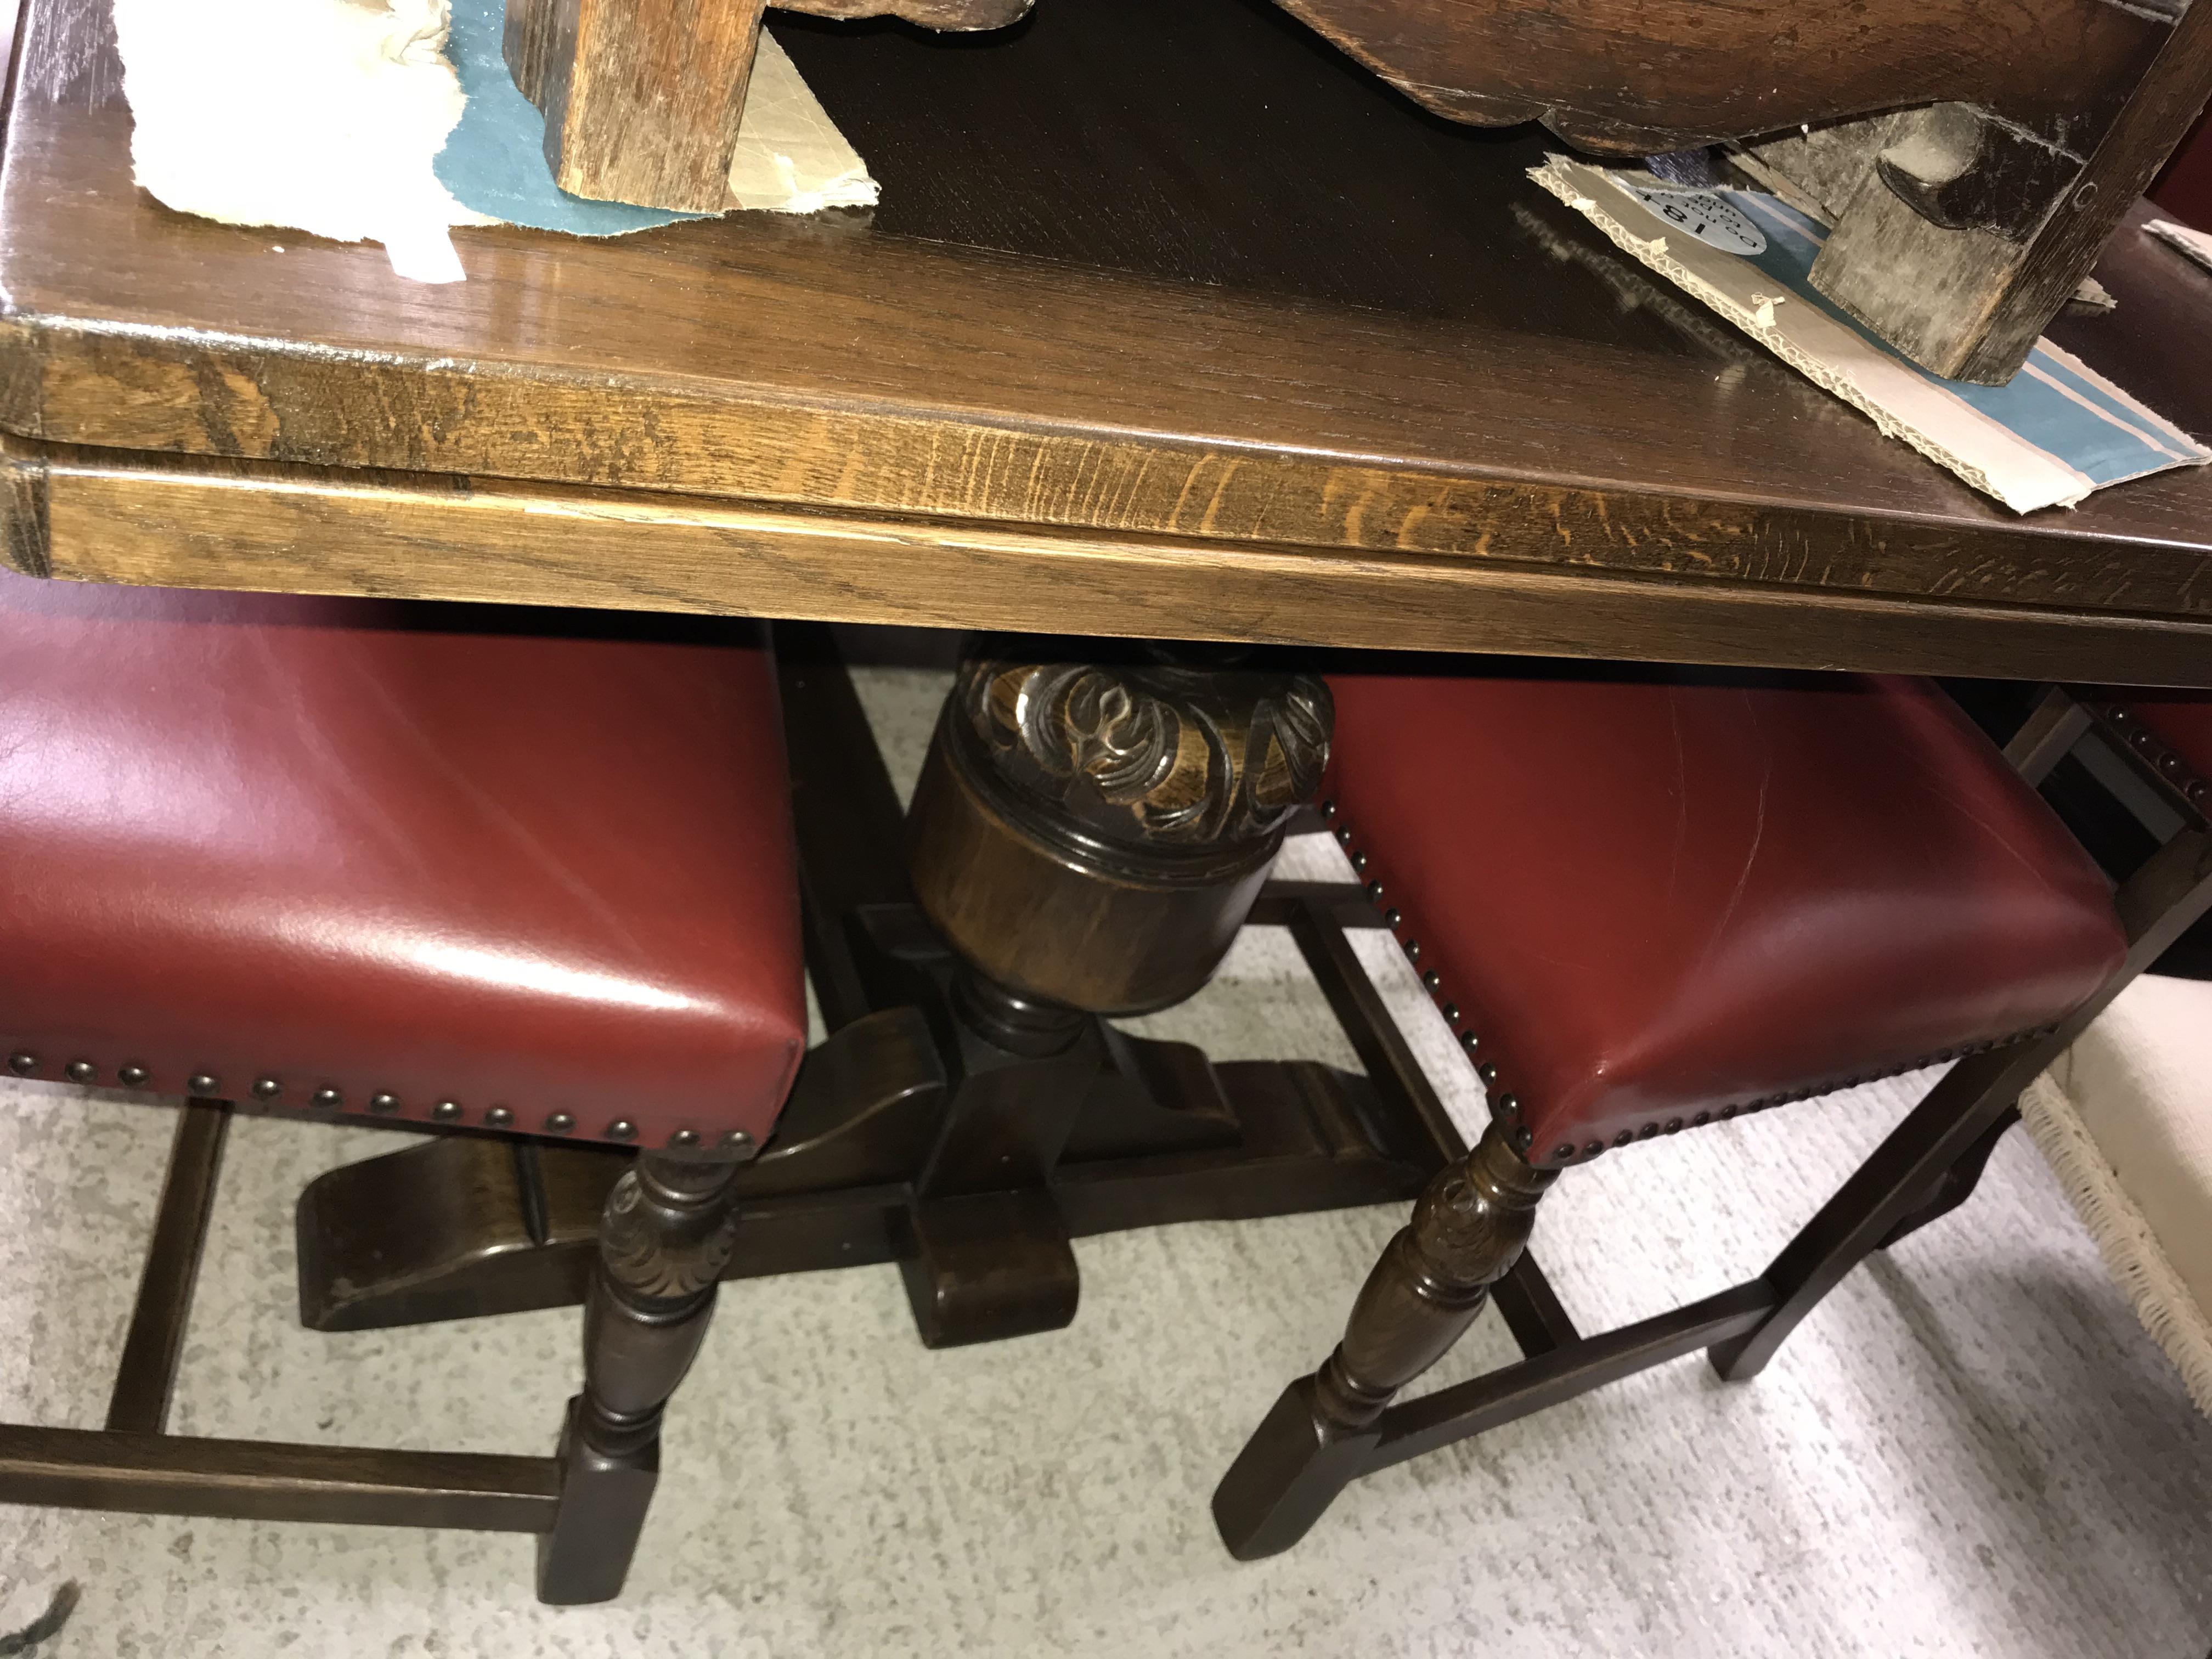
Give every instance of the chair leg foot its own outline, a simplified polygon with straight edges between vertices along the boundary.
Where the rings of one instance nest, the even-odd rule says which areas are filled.
[[[611,1600],[620,1593],[657,1484],[659,1444],[657,1436],[641,1448],[610,1454],[592,1447],[579,1431],[579,1418],[585,1403],[579,1395],[569,1401],[556,1455],[561,1474],[561,1493],[553,1530],[538,1536],[537,1583],[539,1601],[556,1606],[590,1605]]]
[[[1212,1513],[1224,1543],[1235,1559],[1249,1561],[1279,1553],[1298,1543],[1348,1484],[1363,1473],[1381,1436],[1375,1428],[1350,1431],[1331,1422],[1317,1407],[1316,1377],[1310,1375],[1290,1384],[1247,1443],[1213,1493]]]
[[[1250,1559],[1285,1549],[1303,1536],[1345,1485],[1362,1474],[1380,1439],[1379,1421],[1395,1395],[1441,1358],[1480,1312],[1492,1284],[1511,1268],[1529,1237],[1537,1205],[1556,1173],[1528,1165],[1492,1124],[1467,1158],[1438,1174],[1371,1272],[1355,1302],[1342,1341],[1320,1370],[1290,1385],[1216,1490],[1213,1510],[1225,1544],[1238,1559]]]
[[[559,1446],[560,1488],[553,1526],[541,1539],[537,1585],[541,1601],[555,1606],[605,1601],[619,1594],[635,1553],[658,1478],[662,1419],[665,1406],[691,1365],[711,1318],[718,1282],[733,1249],[738,1222],[732,1188],[739,1164],[645,1153],[624,1173],[609,1196],[600,1229],[599,1259],[586,1301],[584,1341],[586,1389],[571,1402]]]

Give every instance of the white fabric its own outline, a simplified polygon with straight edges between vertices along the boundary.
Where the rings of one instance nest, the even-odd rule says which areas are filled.
[[[457,76],[444,57],[448,0],[114,0],[115,25],[134,123],[132,153],[137,181],[168,207],[228,223],[290,228],[341,241],[381,241],[400,275],[427,282],[459,281],[464,275],[447,234],[448,226],[496,222],[459,204],[436,179],[431,165],[465,106]]]
[[[134,123],[132,150],[136,180],[169,208],[228,223],[288,228],[341,241],[380,241],[399,276],[434,283],[465,279],[448,228],[502,222],[459,202],[437,178],[433,166],[467,103],[447,52],[450,0],[114,0],[118,40]],[[730,175],[732,204],[744,209],[802,213],[875,204],[880,189],[781,49],[763,30]]]
[[[2146,975],[2130,987],[2022,1102],[2023,1117],[2147,1327],[2179,1367],[2199,1407],[2212,1413],[2212,982]]]

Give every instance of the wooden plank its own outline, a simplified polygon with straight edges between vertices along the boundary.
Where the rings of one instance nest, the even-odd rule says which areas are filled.
[[[214,1199],[230,1115],[228,1103],[195,1100],[181,1106],[155,1225],[111,1395],[106,1427],[159,1435],[164,1431]]]
[[[0,1425],[0,1503],[224,1518],[451,1528],[493,1531],[549,1531],[559,1495],[557,1466],[552,1458],[381,1450]]]
[[[1985,101],[2018,125],[2067,120],[2101,88],[2132,87],[2166,32],[2154,9],[2091,0],[2028,0],[1998,9],[1971,0],[1867,0],[1848,8],[1788,0],[1735,0],[1721,13],[1699,0],[1279,0],[1283,5],[1431,108],[1459,119],[1501,124],[1537,118],[1577,143],[1641,154],[1782,130],[1826,119],[1942,100]]]
[[[527,0],[508,7],[504,52],[517,84],[545,115],[545,156],[559,187],[578,196],[690,211],[720,212],[728,195],[727,179],[766,0]]]
[[[1746,344],[1674,329],[1638,292],[1615,256],[1519,177],[1540,145],[1441,128],[1399,108],[1365,77],[1236,4],[1135,0],[1128,25],[1084,2],[1044,9],[1003,49],[937,53],[902,32],[792,33],[790,48],[887,183],[878,227],[741,218],[603,241],[501,230],[459,234],[471,280],[441,287],[398,283],[380,250],[268,236],[167,214],[129,185],[128,119],[70,0],[40,0],[0,183],[0,427],[50,439],[334,465],[435,470],[878,512],[1286,545],[1512,557],[1581,570],[1696,574],[2005,595],[2012,548],[2067,567],[2065,602],[2157,611],[2197,590],[2212,540],[2212,480],[2159,479],[2023,527]],[[2164,374],[2159,341],[2133,341],[2125,303],[2090,355]],[[1894,534],[1843,528],[1856,515],[1912,521],[1917,569],[1884,568]],[[1814,542],[1749,530],[1778,510],[1826,514],[1837,527]],[[1187,112],[1215,106],[1267,140],[1232,143]],[[1010,133],[1051,144],[1056,169],[1010,167]],[[2191,407],[2161,410],[2212,431],[2211,387]],[[1502,519],[1497,503],[1532,485],[1531,510]],[[1226,60],[1251,68],[1249,87],[1206,70]]]
[[[1018,529],[646,494],[421,477],[371,481],[358,473],[31,447],[12,441],[13,464],[43,471],[52,574],[78,580],[698,611],[931,626],[1063,630],[1073,618],[1096,634],[2093,680],[2149,684],[2212,684],[2212,622],[1753,582],[1713,576],[1635,578],[1561,571],[1517,561],[1341,552],[1085,531]]]

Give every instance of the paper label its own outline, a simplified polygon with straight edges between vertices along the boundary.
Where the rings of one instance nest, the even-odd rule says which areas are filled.
[[[1632,193],[1664,218],[1702,242],[1725,252],[1752,258],[1765,252],[1768,245],[1765,233],[1740,210],[1711,191],[1651,188],[1622,180]]]

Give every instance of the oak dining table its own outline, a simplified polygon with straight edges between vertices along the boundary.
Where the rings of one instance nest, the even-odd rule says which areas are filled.
[[[971,38],[779,15],[770,27],[883,185],[878,207],[804,217],[744,213],[598,240],[501,226],[455,231],[464,282],[403,281],[381,249],[173,213],[133,184],[131,124],[106,0],[26,0],[15,33],[0,157],[0,480],[7,562],[38,578],[1061,635],[979,646],[965,674],[981,720],[997,684],[1070,684],[1053,664],[1098,656],[1094,702],[1216,735],[1201,788],[1236,796],[1200,845],[1151,817],[1175,780],[1085,842],[1067,879],[1139,880],[1216,853],[1248,874],[1315,793],[1328,730],[1312,670],[1328,651],[1431,652],[2144,685],[2212,686],[2212,469],[2175,470],[2024,518],[1976,494],[1628,259],[1526,178],[1556,138],[1462,126],[1421,109],[1265,0],[1049,0],[1014,28]],[[1307,1070],[1218,1079],[1115,1036],[1105,1018],[1188,991],[1136,946],[1093,954],[1062,980],[991,947],[1058,897],[920,900],[904,872],[900,807],[871,751],[847,775],[859,709],[819,656],[819,629],[787,659],[786,690],[817,989],[832,1029],[920,999],[945,1058],[932,1109],[1036,1153],[1054,1204],[1002,1204],[981,1234],[935,1243],[881,1219],[918,1204],[908,1141],[824,1154],[817,1187],[762,1162],[763,1245],[733,1271],[917,1258],[947,1342],[1042,1328],[1073,1312],[1066,1237],[1115,1226],[1412,1196],[1456,1144],[1376,1017],[1365,1020],[1370,1070],[1398,1071],[1397,1104]],[[341,1182],[302,1223],[305,1312],[327,1327],[544,1304],[575,1292],[614,1154],[550,1152],[515,1170],[482,1141],[451,1137],[404,1154],[469,1222],[388,1284],[344,1253],[345,1227],[392,1214],[392,1176]],[[2116,307],[2063,315],[2052,337],[2194,435],[2212,437],[2212,276],[2144,235],[2130,212],[2097,270]],[[1246,918],[1305,925],[1310,959],[1342,965],[1341,901],[1239,877],[1175,939],[1219,948]],[[1037,1060],[1035,1024],[1081,1012],[1081,1066],[1120,1077],[1119,1128],[1070,1130],[1066,1059]],[[988,795],[1012,740],[971,757],[960,836],[1001,834]],[[1089,764],[1097,731],[1025,734]],[[960,1104],[959,1090],[995,1068],[1016,1081]],[[938,744],[999,741],[946,716]],[[1052,1173],[1084,1152],[1087,1186]],[[1000,1304],[962,1310],[987,1278]]]
[[[10,561],[57,578],[1212,640],[2212,684],[2212,471],[2185,469],[2023,519],[1976,495],[1632,264],[1522,177],[1552,139],[1460,127],[1425,112],[1260,0],[1054,0],[1012,31],[971,37],[780,16],[772,27],[884,185],[878,209],[805,218],[745,214],[599,240],[501,227],[456,232],[465,283],[401,281],[380,247],[195,220],[167,210],[131,182],[131,122],[105,0],[27,0],[15,46],[0,179],[0,416]],[[2118,307],[2063,321],[2056,337],[2186,429],[2212,433],[2212,386],[2191,352],[2212,313],[2212,277],[2139,234],[2137,211],[2099,269]]]

